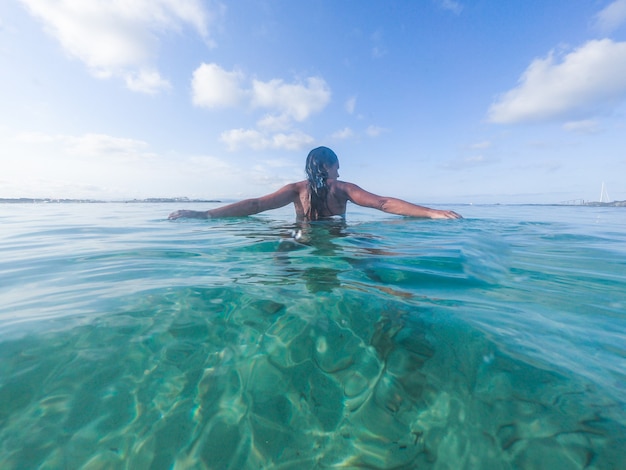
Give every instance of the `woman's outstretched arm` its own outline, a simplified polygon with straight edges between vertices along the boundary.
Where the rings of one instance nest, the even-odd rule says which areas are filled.
[[[454,211],[433,209],[415,204],[396,198],[379,196],[364,190],[355,184],[342,182],[342,188],[348,200],[358,205],[365,207],[374,208],[389,213],[399,215],[424,218],[445,219],[459,219],[463,217]]]
[[[241,201],[217,208],[205,211],[183,210],[179,210],[174,212],[169,215],[168,219],[189,218],[206,218],[241,217],[259,213],[265,211],[282,207],[292,203],[298,196],[298,192],[295,184],[290,184],[273,193],[257,198],[246,199]]]

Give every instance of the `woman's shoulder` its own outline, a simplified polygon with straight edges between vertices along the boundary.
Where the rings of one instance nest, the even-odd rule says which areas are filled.
[[[333,180],[335,181],[332,181],[332,186],[333,186],[335,190],[337,190],[341,191],[345,193],[349,193],[353,191],[357,191],[362,189],[361,188],[355,184],[350,182],[337,180]]]
[[[294,192],[299,192],[306,188],[307,182],[305,181],[300,181],[298,182],[288,183],[281,187],[277,192],[285,192],[289,191]]]
[[[308,182],[305,180],[301,181],[300,181],[287,185],[290,187],[294,190],[299,193],[303,191],[307,191],[308,186]]]

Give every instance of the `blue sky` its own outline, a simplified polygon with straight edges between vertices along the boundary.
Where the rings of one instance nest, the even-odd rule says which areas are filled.
[[[599,200],[602,182],[613,201],[626,198],[626,0],[475,1],[453,0],[380,1],[353,0],[216,2],[204,0],[7,0],[0,2],[0,197],[107,198],[186,197],[232,199],[264,194],[302,177],[307,151],[321,144],[334,148],[341,161],[340,177],[378,194],[403,197],[417,203],[556,203],[573,199]]]

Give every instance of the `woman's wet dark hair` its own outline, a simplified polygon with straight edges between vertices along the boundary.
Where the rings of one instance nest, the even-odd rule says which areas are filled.
[[[321,146],[310,151],[307,157],[305,169],[309,188],[309,211],[306,216],[310,220],[316,220],[329,213],[327,202],[328,188],[327,183],[328,173],[326,168],[334,165],[338,163],[338,156],[329,148]]]

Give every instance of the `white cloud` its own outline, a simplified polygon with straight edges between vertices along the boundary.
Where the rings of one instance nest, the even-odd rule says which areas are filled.
[[[81,136],[61,135],[52,135],[40,133],[25,132],[17,135],[16,140],[21,143],[33,145],[58,145],[63,154],[81,159],[96,159],[106,161],[116,159],[124,161],[151,158],[155,155],[148,151],[148,144],[140,140],[115,137],[103,134],[89,133]]]
[[[533,122],[549,120],[575,120],[601,112],[610,111],[626,98],[626,42],[614,42],[608,39],[590,41],[579,48],[562,57],[561,61],[555,60],[555,53],[551,52],[546,58],[534,60],[521,77],[519,86],[500,96],[488,111],[489,121],[497,123],[510,123]]]
[[[378,126],[370,125],[366,130],[366,134],[371,137],[376,137],[383,133],[389,131],[386,129]]]
[[[287,83],[280,79],[273,79],[266,82],[254,79],[247,83],[243,73],[235,71],[229,73],[216,64],[203,64],[193,73],[192,84],[192,100],[194,105],[207,108],[243,106],[254,109],[262,109],[268,111],[257,122],[257,129],[233,129],[222,133],[221,140],[232,151],[245,147],[256,149],[300,149],[314,140],[302,131],[293,130],[294,124],[305,121],[313,114],[322,111],[330,101],[331,94],[330,89],[321,77],[310,77],[303,81]]]
[[[265,82],[254,79],[249,88],[245,88],[243,83],[246,77],[240,72],[236,71],[230,72],[226,71],[216,64],[203,64],[193,73],[192,84],[192,100],[195,105],[210,108],[220,106],[236,106],[245,98],[249,99],[248,105],[254,108],[269,109],[271,114],[263,118],[265,125],[273,127],[272,121],[294,121],[301,122],[309,118],[312,114],[323,110],[330,101],[331,93],[329,87],[323,79],[318,77],[309,77],[304,82],[286,83],[281,79],[275,79]]]
[[[151,144],[139,139],[118,137],[102,134],[67,135],[62,134],[22,133],[4,141],[4,148],[11,150],[0,154],[1,179],[12,182],[6,186],[1,180],[2,197],[25,197],[84,198],[107,199],[180,196],[213,198],[234,197],[233,187],[240,184],[252,193],[266,191],[271,188],[255,188],[252,183],[258,172],[247,165],[223,159],[218,156],[173,154],[163,155],[153,152]]]
[[[599,132],[599,125],[597,120],[588,120],[574,121],[563,123],[563,129],[572,132],[586,134],[593,134]]]
[[[364,130],[356,132],[350,127],[345,127],[336,131],[331,134],[330,138],[334,140],[345,140],[355,138],[360,138],[364,136],[371,138],[375,138],[379,136],[384,133],[389,132],[389,129],[377,126],[371,125]]]
[[[351,98],[347,100],[345,104],[345,108],[348,113],[349,114],[353,114],[355,110],[356,104],[356,97],[351,97]]]
[[[491,147],[492,143],[489,141],[482,141],[470,145],[470,148],[473,149],[486,149]]]
[[[354,136],[354,132],[349,128],[347,127],[345,128],[337,131],[331,135],[331,138],[337,140],[343,140],[348,139]]]
[[[461,3],[454,0],[437,0],[437,4],[442,8],[451,12],[459,16],[463,9],[463,5]]]
[[[480,165],[484,164],[488,160],[482,155],[477,155],[475,156],[467,157],[462,161],[466,163],[466,164],[474,166],[475,165]]]
[[[252,106],[273,110],[280,116],[284,116],[299,122],[306,120],[310,115],[324,109],[330,100],[331,92],[324,79],[317,77],[308,77],[305,84],[301,83],[287,84],[278,78],[265,82],[253,79],[252,88]]]
[[[210,15],[200,0],[130,0],[120,1],[98,0],[81,1],[61,0],[20,0],[31,14],[42,21],[47,32],[57,39],[65,51],[85,64],[94,76],[101,78],[117,77],[124,79],[131,90],[149,93],[155,93],[170,86],[167,80],[162,78],[153,66],[158,50],[160,34],[169,31],[179,31],[188,24],[209,43],[208,34]]]
[[[210,108],[235,106],[240,102],[245,93],[241,88],[240,84],[243,79],[243,73],[236,71],[229,72],[214,64],[206,64],[202,63],[194,72],[192,78],[192,101],[195,106]]]
[[[16,141],[29,144],[44,144],[51,143],[55,142],[58,138],[54,136],[48,134],[36,132],[21,132],[16,137]]]
[[[292,121],[289,116],[285,115],[279,115],[267,114],[257,121],[257,126],[265,131],[272,132],[288,130],[292,125]]]
[[[383,44],[383,34],[381,30],[377,30],[377,31],[373,33],[371,37],[373,44],[371,51],[372,57],[376,59],[382,58],[387,54],[387,50]]]
[[[64,136],[62,138],[66,146],[67,153],[76,155],[82,157],[103,157],[108,158],[139,159],[150,158],[155,155],[147,151],[148,145],[146,142],[134,139],[114,137],[103,134],[86,134],[79,137]]]
[[[309,146],[315,141],[311,136],[299,131],[295,131],[287,134],[282,133],[276,134],[272,136],[272,144],[271,148],[292,150],[296,151]]]
[[[159,92],[170,88],[169,82],[161,77],[157,70],[141,70],[137,72],[130,72],[124,75],[127,87],[131,90],[148,94],[155,94]]]
[[[465,170],[477,167],[487,166],[493,164],[497,162],[497,160],[483,155],[473,155],[453,160],[444,164],[444,168],[451,170]]]
[[[236,151],[243,147],[251,148],[255,150],[274,149],[299,150],[311,144],[314,140],[311,136],[299,131],[295,131],[291,133],[277,133],[272,135],[268,135],[255,129],[232,129],[221,134],[220,140],[225,143],[230,151]]]
[[[260,131],[252,129],[232,129],[224,132],[221,135],[220,140],[225,143],[230,151],[234,151],[239,149],[242,147],[249,147],[255,149],[263,148],[264,142],[264,135]]]
[[[616,30],[626,23],[626,0],[616,0],[599,12],[595,17],[595,27],[604,34],[610,33]]]

